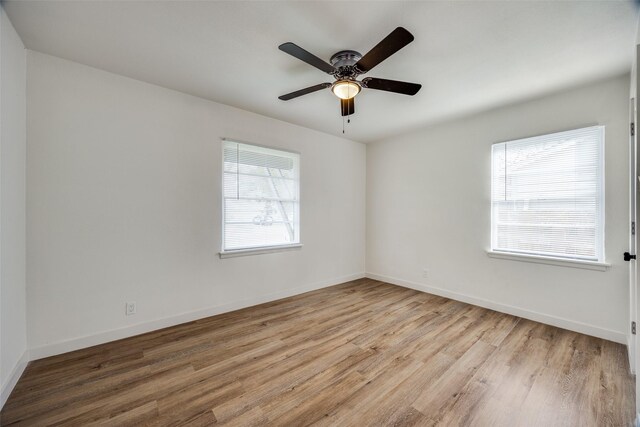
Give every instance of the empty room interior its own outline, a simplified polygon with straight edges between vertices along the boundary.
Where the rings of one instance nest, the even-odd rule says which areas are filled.
[[[0,425],[5,426],[620,426],[640,426],[638,322],[637,222],[640,198],[640,157],[636,139],[640,3],[631,1],[12,1],[0,1]]]

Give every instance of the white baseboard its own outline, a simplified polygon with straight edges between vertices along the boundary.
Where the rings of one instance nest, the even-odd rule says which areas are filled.
[[[366,272],[366,277],[404,287],[448,298],[523,318],[596,337],[627,345],[627,335],[624,333],[564,318],[537,312],[514,306],[499,303],[468,295],[440,288],[373,273]]]
[[[13,389],[22,375],[29,361],[29,353],[26,349],[14,367],[5,383],[2,385],[0,395],[0,409],[4,406]]]
[[[35,360],[117,340],[188,322],[228,312],[292,296],[365,277],[365,273],[358,273],[272,293],[191,312],[183,313],[178,315],[137,324],[125,327],[76,338],[29,349],[31,360]]]

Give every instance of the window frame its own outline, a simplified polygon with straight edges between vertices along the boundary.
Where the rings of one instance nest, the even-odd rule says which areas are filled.
[[[228,258],[288,251],[300,249],[303,247],[302,239],[301,198],[301,182],[302,156],[300,152],[293,150],[268,145],[249,142],[234,138],[221,138],[220,150],[221,154],[221,159],[220,163],[221,171],[221,183],[220,187],[221,203],[221,224],[220,245],[221,249],[218,256],[222,259]],[[296,231],[297,237],[297,242],[291,243],[250,247],[234,249],[225,249],[225,242],[225,160],[224,155],[226,142],[241,144],[297,155],[298,159],[296,209],[298,227]]]
[[[602,271],[606,271],[611,265],[606,262],[605,241],[605,234],[606,224],[605,220],[606,200],[605,188],[606,176],[605,166],[606,130],[604,125],[593,125],[583,127],[541,134],[498,142],[491,144],[490,197],[490,243],[486,254],[493,258],[546,264]],[[530,139],[551,137],[555,135],[586,130],[589,129],[597,129],[600,133],[600,142],[598,146],[598,167],[600,172],[599,181],[600,190],[599,194],[600,202],[596,214],[599,222],[596,227],[595,245],[596,259],[590,259],[567,256],[558,256],[537,252],[531,252],[505,249],[501,248],[494,248],[495,237],[495,213],[493,196],[494,190],[494,157],[493,150],[496,145]]]

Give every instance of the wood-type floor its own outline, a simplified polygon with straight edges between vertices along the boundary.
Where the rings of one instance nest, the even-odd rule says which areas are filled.
[[[625,346],[428,294],[367,279],[344,284],[98,346],[31,362],[0,414],[1,426],[24,425],[227,425],[410,426],[631,426],[634,418],[634,387]]]

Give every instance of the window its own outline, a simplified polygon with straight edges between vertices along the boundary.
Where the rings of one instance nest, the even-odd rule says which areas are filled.
[[[251,249],[278,247],[300,243],[299,222],[299,155],[295,153],[226,140],[223,143],[223,252]]]
[[[492,148],[492,221],[491,245],[493,251],[595,262],[604,262],[604,127],[596,126],[576,130],[494,144]]]

